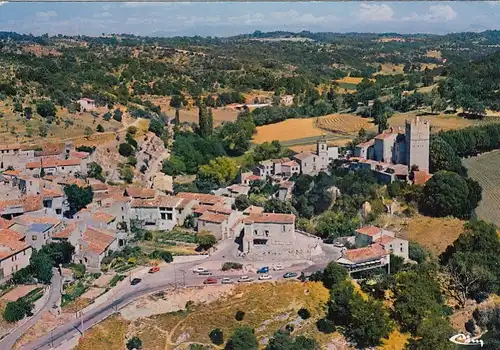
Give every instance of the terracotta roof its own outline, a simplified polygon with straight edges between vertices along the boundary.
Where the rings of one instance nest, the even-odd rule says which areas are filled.
[[[389,132],[384,132],[380,134],[379,133],[376,137],[375,135],[375,139],[382,140],[386,139],[390,137],[394,137],[398,135],[397,134]]]
[[[9,227],[14,224],[14,222],[10,220],[5,219],[0,217],[0,229],[5,229]]]
[[[295,221],[295,214],[268,213],[262,213],[260,214],[252,214],[245,218],[244,217],[244,222],[247,223],[253,222],[256,223],[266,223],[289,224],[293,224]]]
[[[257,206],[251,205],[243,211],[243,213],[248,215],[255,214],[260,214],[264,212],[264,208],[263,207],[259,207]]]
[[[360,147],[363,148],[373,146],[375,142],[374,139],[372,139],[366,142],[362,143],[361,143],[357,145],[356,146],[356,147]]]
[[[290,158],[286,157],[282,157],[284,158],[274,159],[272,159],[272,162],[275,163],[281,163],[290,162]]]
[[[297,167],[300,165],[295,161],[286,161],[288,162],[284,162],[280,165],[285,166],[293,167]]]
[[[287,188],[285,189],[293,188],[293,187],[295,184],[295,182],[291,181],[285,181],[281,183],[280,183],[279,187],[282,188]]]
[[[373,260],[379,259],[389,254],[380,244],[374,244],[373,246],[355,249],[348,250],[344,252],[344,256],[349,260],[355,263],[360,263],[368,261]]]
[[[250,188],[246,185],[242,185],[234,184],[235,185],[228,186],[227,189],[232,192],[241,193],[248,192]]]
[[[66,239],[69,238],[70,234],[76,229],[76,224],[72,223],[71,223],[67,225],[63,230],[59,231],[52,235],[52,238]]]
[[[86,187],[88,184],[83,180],[79,178],[71,177],[61,177],[56,180],[56,184],[57,183],[61,185],[70,185],[74,184],[80,187]]]
[[[293,156],[293,158],[298,160],[302,161],[312,156],[313,156],[313,154],[309,152],[302,152]]]
[[[24,211],[26,212],[30,212],[39,210],[43,208],[42,196],[26,196],[24,199]]]
[[[41,168],[41,167],[46,168],[62,166],[76,166],[81,164],[81,159],[75,158],[65,159],[49,158],[45,158],[40,161],[30,162],[26,163],[26,168],[30,169]]]
[[[218,196],[209,194],[196,193],[186,192],[179,192],[176,196],[180,198],[190,199],[194,199],[199,201],[200,203],[205,204],[212,204],[220,203],[225,201],[225,198],[223,197]]]
[[[227,215],[210,212],[206,211],[202,216],[198,218],[198,220],[216,223],[222,223],[229,218],[228,217]]]
[[[432,176],[432,175],[425,171],[414,171],[413,174],[413,182],[415,185],[419,185],[423,186]]]
[[[12,150],[21,149],[21,146],[18,144],[0,144],[0,150]]]
[[[86,98],[80,98],[82,99],[78,100],[79,101],[94,102],[96,102],[92,99]]]
[[[180,208],[184,208],[193,200],[191,199],[186,198],[182,199],[180,203],[177,207]]]
[[[62,197],[64,196],[64,192],[60,189],[54,188],[43,188],[42,190],[42,194],[43,198],[49,198]]]
[[[102,222],[107,224],[108,223],[112,222],[116,217],[113,215],[105,212],[99,211],[97,212],[96,212],[92,215],[92,219],[96,221]]]
[[[91,154],[87,152],[75,151],[70,151],[70,156],[77,158],[84,159],[85,159]]]
[[[134,187],[130,186],[125,189],[125,194],[133,198],[144,198],[142,199],[149,198],[154,198],[157,192],[153,189],[144,188],[138,187]]]
[[[0,260],[3,260],[13,255],[29,248],[29,245],[17,239],[16,238],[15,234],[3,232],[6,230],[2,230],[0,233]]]
[[[18,241],[23,239],[23,235],[20,233],[13,230],[7,229],[4,229],[0,230],[0,243],[7,241]]]
[[[396,238],[391,236],[385,235],[382,236],[382,237],[376,240],[376,242],[383,245],[387,244],[391,242]]]
[[[381,234],[382,231],[381,228],[372,225],[370,226],[365,226],[356,230],[356,232],[362,234],[370,236]]]
[[[246,176],[246,180],[251,181],[257,181],[261,180],[261,177],[257,175],[251,175],[247,177]]]
[[[182,199],[172,196],[162,195],[152,199],[133,199],[131,202],[131,207],[166,207],[173,208],[177,206],[182,200]]]
[[[104,183],[93,183],[90,185],[93,191],[104,191],[108,189],[108,186]]]
[[[7,170],[1,173],[3,174],[0,175],[15,176],[16,176],[20,174],[22,172],[19,170]]]
[[[26,225],[35,224],[46,224],[57,225],[61,223],[61,220],[54,217],[48,216],[35,216],[24,214],[20,216],[19,216],[14,219],[15,221]]]
[[[55,156],[60,155],[63,151],[60,149],[48,149],[46,150],[40,151],[36,151],[35,150],[34,155],[38,157],[45,156]]]
[[[82,235],[82,239],[87,245],[86,250],[90,251],[94,253],[99,254],[103,253],[116,238],[115,236],[107,232],[89,227],[88,227],[86,231]]]

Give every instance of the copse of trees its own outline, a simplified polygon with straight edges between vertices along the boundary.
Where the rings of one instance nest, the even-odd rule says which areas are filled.
[[[448,144],[457,156],[462,157],[474,156],[480,153],[489,151],[500,148],[500,124],[496,123],[491,123],[485,125],[473,126],[461,129],[445,131],[438,133],[438,136]]]

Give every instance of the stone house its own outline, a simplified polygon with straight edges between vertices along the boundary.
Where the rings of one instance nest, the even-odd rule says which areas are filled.
[[[292,176],[300,173],[300,165],[295,161],[287,161],[289,162],[285,162],[281,163],[281,174],[286,177],[290,177]]]
[[[14,218],[12,224],[9,229],[16,232],[24,237],[23,240],[35,250],[39,250],[50,241],[52,234],[58,230],[61,224],[61,220],[57,218],[49,216],[34,215],[25,215]]]
[[[76,101],[76,103],[78,103],[82,112],[86,112],[94,110],[96,107],[96,105],[95,100],[94,100],[87,98],[82,98]]]
[[[108,255],[111,250],[115,251],[119,249],[117,236],[115,232],[102,229],[98,229],[88,226],[81,234],[75,249],[75,255],[73,259],[75,262],[83,264],[91,270],[98,271],[101,267],[101,263],[104,257]]]
[[[232,205],[232,200],[226,197],[209,194],[198,193],[184,192],[180,192],[175,196],[179,198],[195,200],[201,205],[206,205],[208,206],[219,205],[230,209]]]
[[[338,147],[329,147],[325,139],[321,139],[317,141],[316,149],[316,153],[306,152],[302,152],[297,154],[293,157],[295,161],[299,164],[301,174],[314,175],[322,171],[327,170],[328,166],[333,160],[338,159],[339,154],[338,151]]]
[[[96,208],[100,211],[110,214],[116,218],[116,229],[126,231],[130,230],[130,221],[131,209],[130,204],[132,200],[131,198],[123,196],[121,193],[115,192],[99,192],[94,194],[94,200],[92,204],[87,207]]]
[[[32,254],[32,248],[27,243],[23,241],[23,236],[16,232],[5,228],[0,230],[0,280],[4,281],[10,278],[17,271],[28,266],[30,258]]]
[[[26,170],[32,175],[39,175],[43,167],[45,174],[50,175],[72,174],[79,173],[86,174],[86,168],[82,166],[82,160],[78,158],[63,159],[51,158],[42,158],[40,161],[30,162],[26,164]]]
[[[295,225],[295,215],[291,214],[259,213],[261,214],[251,214],[242,218],[241,223],[242,229],[239,238],[241,242],[242,251],[247,254],[264,249],[268,247],[279,247],[285,245],[290,245],[294,244],[296,238]]]
[[[131,219],[138,220],[142,223],[143,228],[147,230],[170,230],[179,223],[177,216],[178,212],[177,208],[181,203],[183,199],[172,196],[162,195],[151,199],[141,199],[137,198],[132,200],[130,205],[131,215]]]
[[[292,199],[292,193],[295,183],[292,181],[285,181],[281,183],[280,182],[277,197],[277,198],[283,201],[289,200]]]
[[[212,191],[213,194],[218,196],[222,196],[229,197],[234,199],[239,196],[242,195],[248,195],[250,188],[248,185],[236,184],[234,184],[224,188],[220,188],[216,190]]]
[[[16,170],[20,171],[25,170],[25,164],[29,162],[34,161],[35,154],[34,150],[23,150],[20,145],[13,144],[13,145],[8,144],[0,145],[0,170],[5,170],[10,167],[14,168]]]
[[[214,235],[218,240],[223,239],[233,238],[233,231],[231,230],[238,220],[242,213],[227,208],[214,206],[215,207],[208,207],[199,207],[194,210],[196,216],[197,230],[198,232],[207,231]]]
[[[408,241],[404,239],[397,237],[394,232],[372,225],[363,227],[356,230],[355,243],[356,247],[365,247],[374,244],[379,244],[383,246],[385,250],[392,254],[399,256],[407,260],[409,259],[409,254]]]
[[[369,246],[355,249],[344,250],[341,257],[336,262],[345,267],[350,272],[348,273],[363,271],[387,266],[390,262],[390,253],[384,249],[382,245],[378,244],[374,244]]]

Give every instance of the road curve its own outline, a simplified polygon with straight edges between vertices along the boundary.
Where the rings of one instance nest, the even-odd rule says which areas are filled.
[[[49,296],[46,302],[38,312],[33,316],[25,323],[0,341],[0,349],[11,349],[14,345],[17,340],[30,328],[37,322],[41,319],[45,311],[49,310],[57,301],[61,295],[61,276],[58,269],[54,268],[53,271],[53,275],[51,281],[51,287],[49,292]]]

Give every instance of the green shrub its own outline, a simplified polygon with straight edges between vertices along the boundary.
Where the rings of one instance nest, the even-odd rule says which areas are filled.
[[[225,262],[222,266],[222,271],[235,270],[241,270],[243,267],[243,265],[239,263],[233,262]]]
[[[31,311],[33,307],[33,304],[26,301],[21,298],[16,301],[10,302],[6,305],[3,316],[6,321],[10,323],[16,322],[23,319],[26,315],[31,315]]]
[[[218,328],[216,328],[209,333],[209,336],[213,344],[217,345],[221,345],[224,343],[223,334],[222,330],[221,330]]]
[[[134,336],[128,341],[126,345],[128,350],[139,349],[143,348],[142,347],[142,342],[138,337]]]
[[[238,310],[235,315],[235,319],[238,321],[242,321],[244,319],[245,313],[244,311]]]

